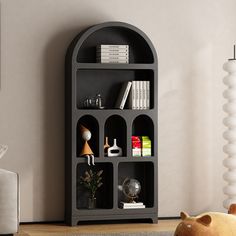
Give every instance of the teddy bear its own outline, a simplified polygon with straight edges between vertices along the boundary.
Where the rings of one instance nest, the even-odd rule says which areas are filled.
[[[236,236],[236,204],[232,204],[229,209],[229,214],[214,212],[210,212],[204,213],[195,217],[190,217],[187,213],[183,212],[180,214],[182,221],[176,228],[174,236]]]

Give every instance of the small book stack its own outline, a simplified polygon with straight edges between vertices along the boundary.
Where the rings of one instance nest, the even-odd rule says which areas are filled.
[[[96,48],[96,59],[97,63],[123,63],[128,64],[129,62],[129,45],[109,45],[101,44],[103,45],[98,45]]]
[[[141,209],[145,208],[145,206],[142,202],[132,203],[120,202],[120,208],[125,209]]]

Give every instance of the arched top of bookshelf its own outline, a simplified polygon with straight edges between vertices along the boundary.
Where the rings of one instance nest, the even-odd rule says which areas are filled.
[[[74,38],[68,50],[68,54],[69,54],[73,63],[96,63],[96,46],[103,44],[129,45],[129,63],[144,63],[148,64],[157,63],[157,55],[154,47],[151,41],[144,32],[132,25],[126,23],[120,22],[107,22],[105,23],[98,24],[84,30]]]

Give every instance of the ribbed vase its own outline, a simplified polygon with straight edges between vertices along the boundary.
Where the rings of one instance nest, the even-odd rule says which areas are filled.
[[[224,98],[227,99],[227,103],[223,105],[223,110],[227,113],[227,117],[222,120],[227,129],[223,134],[224,139],[226,139],[228,143],[223,147],[224,152],[229,156],[223,161],[224,166],[229,169],[223,175],[224,180],[228,183],[223,190],[224,194],[229,197],[223,202],[223,206],[227,209],[229,209],[229,207],[232,203],[236,203],[236,60],[229,60],[223,65],[223,69],[229,74],[224,77],[223,81],[227,88],[223,94]]]

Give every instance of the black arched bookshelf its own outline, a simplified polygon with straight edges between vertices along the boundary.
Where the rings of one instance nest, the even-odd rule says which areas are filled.
[[[128,221],[143,220],[157,222],[158,216],[158,171],[157,130],[158,126],[157,119],[157,98],[158,64],[156,51],[149,38],[139,29],[129,24],[120,22],[107,22],[92,26],[84,30],[76,36],[69,46],[66,57],[65,92],[65,170],[65,220],[67,224],[73,226],[84,221],[124,220]],[[85,158],[79,157],[83,142],[80,136],[80,125],[86,126],[92,133],[90,144],[95,154],[95,163],[94,170],[103,169],[103,185],[97,195],[97,207],[93,209],[86,208],[88,193],[80,184],[80,177],[89,167]],[[126,106],[124,110],[115,109],[114,106],[122,84],[128,81],[140,81],[145,80],[150,81],[150,110],[132,110]],[[96,46],[102,44],[129,45],[129,64],[108,64],[96,63]],[[118,187],[126,177],[139,179],[142,188],[139,198],[145,205],[145,209],[120,209],[119,202],[125,198]],[[131,135],[148,135],[152,143],[151,156],[132,157]],[[119,157],[106,157],[104,151],[104,141],[106,136],[117,137],[117,141],[123,150],[123,155]],[[82,103],[85,99],[98,93],[102,94],[105,109],[85,109]]]

